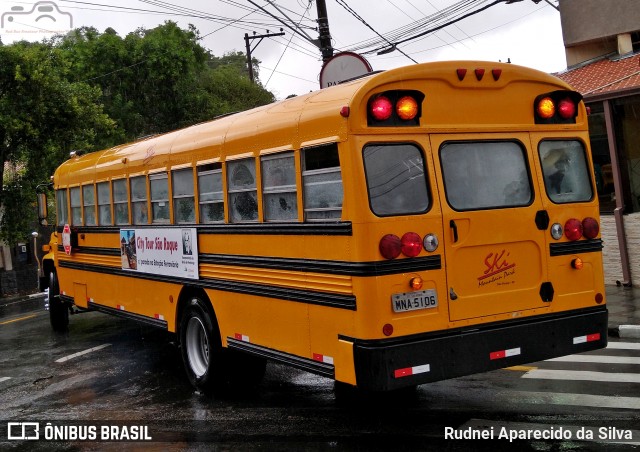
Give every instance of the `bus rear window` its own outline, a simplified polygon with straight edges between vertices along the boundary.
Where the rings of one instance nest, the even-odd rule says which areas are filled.
[[[459,211],[526,206],[532,202],[532,193],[530,180],[523,148],[515,142],[454,142],[445,144],[441,147],[440,154],[447,200],[452,208]]]
[[[430,199],[427,187],[424,162],[421,150],[413,144],[381,144],[379,145],[367,145],[363,152],[368,191],[371,210],[378,216],[383,216],[416,214],[426,212],[430,205]]]
[[[552,139],[539,143],[539,152],[547,195],[552,202],[560,204],[590,201],[593,195],[584,147],[581,142],[575,140],[557,141]]]

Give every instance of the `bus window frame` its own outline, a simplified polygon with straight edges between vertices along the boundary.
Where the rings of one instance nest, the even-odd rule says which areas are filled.
[[[199,215],[199,224],[218,224],[225,223],[225,207],[226,201],[225,184],[225,175],[223,171],[223,166],[221,162],[211,162],[196,165],[196,178]],[[216,175],[218,173],[220,177],[220,191],[208,192],[204,193],[206,195],[220,194],[220,199],[202,201],[203,192],[201,190],[200,177],[204,177]],[[222,204],[222,220],[205,221],[204,217],[205,213],[203,206],[210,204]]]
[[[97,224],[100,226],[109,226],[113,225],[113,209],[112,196],[111,181],[107,180],[105,181],[100,181],[95,183],[96,189],[96,200],[98,219]],[[107,187],[108,203],[104,204],[100,204],[100,186],[104,186],[106,184]],[[108,206],[109,211],[110,221],[108,222],[104,222],[101,207]]]
[[[596,174],[587,156],[587,147],[585,141],[577,137],[553,137],[551,138],[543,138],[538,141],[536,150],[538,159],[540,166],[540,170],[542,177],[546,196],[553,204],[561,206],[566,205],[580,203],[588,203],[593,201],[595,196],[597,196],[597,191],[594,186],[592,175]],[[579,143],[581,145],[582,151],[581,155],[583,159],[584,166],[587,172],[587,179],[591,193],[590,199],[579,200],[575,201],[559,202],[550,196],[545,172],[540,147],[542,143],[555,142],[564,142],[571,141]]]
[[[150,219],[149,210],[149,192],[148,177],[144,174],[140,174],[132,176],[128,177],[129,184],[130,214],[131,216],[131,224],[136,225],[144,225],[149,224]],[[145,198],[134,198],[133,182],[141,180],[145,189]],[[142,205],[144,203],[145,209],[140,211],[143,212],[145,216],[145,221],[136,221],[136,213],[135,208],[138,204]]]
[[[83,202],[82,197],[82,190],[80,184],[75,186],[69,187],[69,194],[70,210],[69,223],[74,226],[83,226],[83,213],[82,206]],[[80,215],[79,221],[77,223],[74,221],[73,210],[74,208],[79,209]],[[73,198],[72,195],[72,191],[76,191],[76,189],[78,194],[79,204],[74,206]]]
[[[402,216],[410,216],[423,215],[431,211],[434,201],[434,197],[431,188],[426,154],[424,149],[419,143],[412,141],[387,141],[383,142],[371,142],[365,143],[362,147],[362,158],[363,168],[366,184],[367,197],[370,211],[377,217],[384,218]],[[374,210],[371,200],[371,196],[369,184],[370,178],[367,169],[365,151],[369,146],[396,146],[399,145],[407,145],[415,147],[422,158],[422,166],[426,191],[428,197],[428,201],[426,209],[422,211],[403,213],[380,214]]]
[[[56,222],[57,226],[63,226],[69,223],[70,217],[70,213],[68,197],[68,188],[58,188],[56,191],[56,214],[57,220]],[[64,206],[64,215],[61,215],[60,206]],[[60,201],[59,194],[62,194],[64,203],[58,202]]]
[[[303,212],[304,222],[334,222],[342,220],[344,204],[344,181],[342,173],[342,166],[340,156],[340,148],[338,142],[332,141],[302,148],[301,151],[301,186],[303,202]],[[307,207],[308,196],[305,181],[308,176],[316,176],[326,174],[331,174],[336,173],[339,175],[339,180],[329,182],[334,183],[339,182],[342,193],[342,197],[339,208],[335,207],[321,208]],[[316,150],[327,146],[335,146],[336,155],[338,159],[337,166],[319,168],[307,170],[307,152]],[[325,218],[309,218],[308,213],[334,212],[340,213],[337,217]],[[318,182],[313,183],[318,185]]]
[[[225,162],[226,170],[226,188],[228,208],[228,222],[232,224],[247,223],[260,223],[260,210],[259,187],[261,185],[259,179],[259,165],[256,164],[256,157],[250,157],[228,160]],[[253,180],[252,185],[247,188],[236,188],[235,185],[230,183],[230,178],[233,177],[230,167],[242,164],[245,162],[253,164]],[[235,218],[236,213],[243,215],[238,211],[236,211],[234,205],[238,195],[247,193],[250,199],[255,202],[255,218],[247,219],[240,218],[240,219]],[[251,196],[252,192],[255,196]],[[250,173],[250,169],[247,167]]]
[[[129,204],[130,197],[129,188],[130,186],[126,177],[122,178],[116,179],[111,180],[112,197],[113,209],[113,224],[117,226],[124,225],[128,225],[132,224],[131,211],[130,202]],[[127,217],[125,222],[118,222],[117,217],[118,219],[117,213],[116,204],[122,204],[126,205],[127,213]],[[116,201],[115,193],[115,189],[116,183],[120,184],[118,183],[123,182],[125,191],[125,200],[120,200]]]
[[[438,151],[438,159],[440,163],[440,169],[442,177],[442,183],[444,188],[447,205],[453,210],[457,212],[467,212],[493,210],[507,209],[526,208],[534,204],[536,200],[536,187],[532,177],[530,156],[527,150],[527,146],[519,139],[512,138],[510,139],[489,139],[481,140],[477,139],[461,140],[447,140],[442,142]],[[530,192],[530,199],[526,204],[506,205],[496,205],[466,208],[462,209],[454,206],[450,200],[449,192],[447,189],[447,184],[442,155],[443,148],[448,145],[455,144],[484,144],[487,143],[511,143],[517,145],[520,149],[522,158],[525,165]]]
[[[196,183],[197,175],[194,176],[194,169],[191,165],[187,167],[173,169],[170,171],[171,177],[170,196],[172,200],[171,208],[173,223],[178,224],[194,224],[197,222],[196,199],[195,192],[196,194]],[[191,176],[188,178],[191,182],[191,194],[183,195],[176,195],[175,190],[176,185],[175,181],[176,175],[182,175],[187,173]],[[178,200],[183,200],[186,199],[191,199],[192,211],[193,218],[188,221],[180,221],[180,217],[178,214],[179,204]]]
[[[262,187],[261,193],[263,217],[264,222],[274,223],[293,222],[299,221],[298,190],[298,184],[296,154],[293,150],[279,152],[262,155],[260,157],[261,183]],[[264,163],[267,162],[281,159],[290,159],[293,164],[293,184],[285,185],[276,185],[266,186],[266,181]],[[267,205],[267,196],[285,194],[293,195],[293,202],[296,204],[292,210],[294,214],[292,218],[285,218],[281,219],[275,218],[268,218]]]
[[[161,171],[163,172],[152,173],[148,175],[149,190],[149,201],[151,208],[151,224],[172,224],[172,218],[171,189],[168,175],[166,171]],[[153,186],[155,181],[164,181],[166,185],[166,198],[158,199],[160,198],[154,198]],[[156,211],[154,207],[157,203],[159,207],[166,207],[167,211],[167,218],[156,218]],[[160,203],[164,203],[164,205],[160,205]]]

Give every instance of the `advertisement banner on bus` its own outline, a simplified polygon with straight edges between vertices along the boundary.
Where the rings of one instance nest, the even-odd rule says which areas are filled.
[[[122,269],[158,275],[195,279],[199,279],[198,266],[197,233],[195,228],[157,228],[152,229],[121,229],[120,234]]]

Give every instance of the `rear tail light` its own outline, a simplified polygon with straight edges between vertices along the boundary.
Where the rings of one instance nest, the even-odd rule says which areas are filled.
[[[599,225],[596,219],[590,217],[586,217],[582,222],[583,234],[585,238],[589,239],[593,239],[597,237],[599,232]]]
[[[379,248],[380,252],[385,259],[394,259],[400,255],[402,248],[401,239],[397,236],[393,234],[387,234],[380,239]]]
[[[577,241],[583,237],[587,239],[595,239],[599,233],[599,223],[595,218],[587,217],[581,221],[575,218],[572,218],[566,221],[564,227],[559,223],[554,223],[551,228],[551,235],[556,240],[560,240],[563,235],[570,241]]]
[[[564,233],[568,240],[573,241],[577,241],[582,237],[583,233],[583,229],[582,222],[577,219],[573,218],[566,221],[564,228]]]
[[[416,233],[412,232],[408,232],[403,235],[401,242],[401,251],[405,256],[410,257],[416,257],[421,252],[423,245],[421,237]]]

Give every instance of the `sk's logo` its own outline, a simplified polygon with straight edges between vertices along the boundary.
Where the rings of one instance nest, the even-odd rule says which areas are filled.
[[[490,253],[484,258],[485,269],[483,273],[478,279],[480,281],[484,280],[508,271],[516,267],[516,263],[510,263],[507,259],[511,254],[506,250],[501,250],[500,252],[494,253]]]

